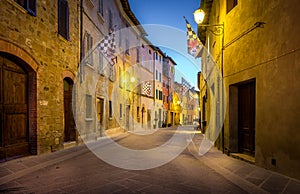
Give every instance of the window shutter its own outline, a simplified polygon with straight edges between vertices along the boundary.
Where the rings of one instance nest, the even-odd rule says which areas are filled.
[[[58,5],[58,30],[59,34],[65,38],[65,39],[69,40],[69,15],[68,2],[65,0],[59,0]]]
[[[27,10],[31,15],[36,16],[36,0],[27,0]]]

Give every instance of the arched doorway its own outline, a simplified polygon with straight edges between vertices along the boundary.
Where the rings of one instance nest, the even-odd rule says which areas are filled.
[[[67,77],[63,79],[64,85],[64,140],[65,142],[76,141],[76,130],[75,123],[73,115],[72,106],[72,92],[74,83],[72,79],[68,77]]]
[[[29,88],[28,90],[29,80],[28,72],[20,62],[10,56],[3,56],[0,52],[0,132],[1,136],[0,141],[0,159],[8,159],[12,157],[17,157],[27,155],[30,153],[29,136],[30,136],[29,127]]]

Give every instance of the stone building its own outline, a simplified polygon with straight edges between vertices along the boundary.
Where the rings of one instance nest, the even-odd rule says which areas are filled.
[[[163,82],[162,78],[163,68],[163,60],[165,56],[165,54],[158,48],[157,47],[156,52],[153,53],[154,65],[154,78],[155,84],[154,88],[155,88],[154,108],[154,128],[158,128],[162,126],[163,112],[163,96],[162,92],[163,88]]]
[[[299,12],[299,3],[295,1],[273,0],[255,0],[250,2],[233,0],[202,0],[200,8],[206,12],[203,24],[224,24],[224,33],[220,36],[213,35],[214,27],[203,27],[199,25],[198,34],[209,50],[212,57],[216,62],[222,73],[225,89],[225,103],[226,109],[225,114],[224,133],[220,135],[219,147],[223,149],[225,153],[236,155],[265,168],[273,170],[299,179],[300,145],[299,125],[300,105],[299,101],[300,93],[298,84],[300,80],[299,75],[300,40],[299,33],[300,28],[298,24]]]
[[[163,59],[163,77],[164,75],[167,79],[165,83],[166,88],[165,89],[165,93],[167,96],[167,110],[165,110],[164,115],[164,120],[166,125],[174,125],[174,110],[173,97],[175,89],[175,66],[177,65],[176,63],[171,57],[167,56]]]
[[[145,37],[141,39],[141,45],[140,47],[141,59],[137,64],[139,68],[138,78],[140,81],[140,87],[141,103],[137,106],[140,108],[137,108],[137,113],[139,117],[138,122],[140,125],[140,129],[152,129],[154,121],[153,122],[154,114],[153,108],[154,106],[154,95],[155,91],[154,86],[154,66],[153,53],[154,53],[156,49],[147,38],[146,39]]]
[[[79,83],[80,87],[85,84],[93,89],[82,90],[81,97],[82,105],[81,107],[86,116],[82,115],[78,115],[80,125],[82,130],[81,132],[86,140],[93,140],[103,135],[118,132],[124,132],[124,130],[132,130],[140,125],[141,98],[140,68],[142,49],[142,40],[146,33],[130,9],[128,1],[95,1],[85,0],[83,6],[83,35],[82,39],[83,47],[82,53],[84,54],[82,62],[82,78],[85,83]],[[107,57],[100,48],[103,41],[114,37],[115,52],[113,56]],[[143,120],[145,118],[142,112]]]
[[[37,154],[49,152],[63,148],[64,142],[77,139],[74,122],[72,115],[71,96],[73,81],[76,74],[79,62],[79,43],[78,39],[79,35],[79,5],[77,1],[69,1],[65,0],[53,1],[30,1],[26,4],[22,1],[5,0],[0,2],[0,23],[1,27],[0,32],[0,80],[1,84],[0,105],[0,124],[1,128],[0,147],[0,158],[3,159],[30,154]]]

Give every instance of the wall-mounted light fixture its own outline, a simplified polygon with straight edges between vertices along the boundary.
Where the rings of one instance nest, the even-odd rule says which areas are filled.
[[[205,16],[205,12],[201,9],[197,9],[194,13],[194,19],[197,24],[201,24],[203,21]]]
[[[207,29],[215,35],[219,36],[223,34],[224,32],[224,26],[223,22],[222,24],[210,24],[212,25],[202,24],[203,20],[204,22],[205,12],[201,9],[197,9],[194,13],[194,18],[195,22],[199,25],[198,26],[202,27],[206,27],[209,28]],[[213,27],[215,28],[212,29],[207,27]]]

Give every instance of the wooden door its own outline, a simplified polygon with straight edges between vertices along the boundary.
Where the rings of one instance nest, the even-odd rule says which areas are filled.
[[[75,123],[73,115],[72,104],[72,99],[73,81],[69,78],[65,78],[64,81],[64,127],[65,125],[64,134],[64,140],[65,142],[72,141],[76,141],[76,130]]]
[[[97,119],[98,131],[100,132],[100,136],[103,136],[103,119],[104,103],[104,99],[101,98],[97,98]]]
[[[246,154],[254,155],[255,153],[255,83],[253,80],[252,82],[240,85],[238,88],[238,120],[239,142],[239,151],[243,153],[248,153]]]
[[[130,126],[130,105],[127,105],[126,108],[126,130],[129,130]]]
[[[28,101],[27,94],[28,96],[27,77],[27,72],[24,70],[17,64],[7,59],[0,56],[0,129],[1,136],[0,141],[0,158],[4,159],[12,157],[25,155],[29,154],[29,144],[28,117]]]
[[[147,113],[147,126],[150,130],[151,126],[151,110],[148,110]]]

